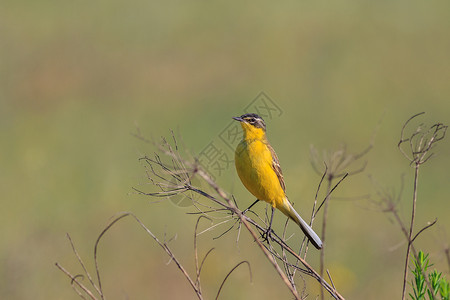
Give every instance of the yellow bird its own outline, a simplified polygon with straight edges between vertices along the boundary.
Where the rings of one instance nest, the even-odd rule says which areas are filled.
[[[250,113],[232,119],[239,121],[243,129],[243,139],[238,145],[235,152],[235,164],[237,172],[243,184],[257,199],[249,208],[255,204],[260,200],[267,202],[272,206],[272,213],[269,228],[267,233],[270,233],[272,221],[274,213],[274,209],[277,208],[296,223],[297,223],[313,245],[318,249],[322,249],[322,242],[319,237],[313,230],[300,216],[294,209],[287,197],[285,193],[285,185],[282,172],[277,155],[269,143],[266,136],[266,126],[264,120],[256,114]]]

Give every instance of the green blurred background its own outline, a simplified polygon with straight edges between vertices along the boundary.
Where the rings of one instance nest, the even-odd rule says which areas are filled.
[[[350,152],[359,152],[367,146],[378,122],[382,119],[373,150],[367,155],[368,164],[364,172],[347,179],[334,196],[352,197],[376,193],[368,175],[372,175],[381,184],[399,189],[401,174],[405,174],[405,188],[399,208],[405,220],[409,218],[413,171],[396,147],[403,122],[416,112],[427,111],[420,121],[450,123],[450,3],[446,1],[326,1],[244,2],[214,1],[4,1],[0,3],[0,120],[1,131],[0,184],[2,194],[0,256],[0,299],[78,299],[67,278],[53,265],[57,261],[75,274],[82,273],[64,234],[70,234],[92,273],[92,255],[95,239],[113,215],[121,211],[133,211],[160,237],[178,235],[170,245],[189,271],[193,272],[192,234],[196,218],[185,214],[192,209],[178,207],[169,201],[150,205],[151,199],[132,194],[132,188],[145,184],[145,174],[138,158],[155,150],[132,136],[137,124],[145,135],[157,138],[173,129],[182,136],[185,149],[196,155],[212,141],[216,141],[233,116],[240,115],[262,90],[281,109],[281,114],[268,119],[268,135],[277,152],[284,170],[288,193],[303,215],[308,216],[319,178],[310,165],[309,147],[312,143],[319,149],[335,149],[344,142]],[[405,249],[402,233],[388,215],[372,209],[367,200],[346,201],[337,199],[330,204],[326,261],[338,290],[349,299],[396,299],[400,298]],[[100,263],[106,296],[112,299],[196,299],[186,281],[160,248],[130,219],[122,222],[108,233],[100,247]],[[289,292],[245,233],[237,246],[235,230],[220,240],[211,240],[225,230],[224,226],[199,238],[200,255],[213,247],[217,248],[205,265],[202,283],[207,298],[214,297],[222,279],[234,264],[245,259],[251,263],[254,277],[250,285],[246,268],[238,269],[224,288],[223,299],[251,299],[290,298]],[[448,265],[443,250],[450,240],[449,197],[450,144],[447,138],[436,148],[437,156],[423,167],[420,177],[417,227],[437,217],[439,223],[417,240],[417,247],[429,252],[436,268],[448,274]],[[232,165],[217,178],[220,184],[246,206],[253,200],[237,179],[234,169]],[[318,293],[317,285],[309,281],[308,286],[312,299]],[[310,263],[318,268],[318,254],[310,250]],[[284,219],[278,214],[275,226],[281,227]],[[224,152],[232,156],[232,151],[223,147]],[[256,209],[263,213],[264,204]]]

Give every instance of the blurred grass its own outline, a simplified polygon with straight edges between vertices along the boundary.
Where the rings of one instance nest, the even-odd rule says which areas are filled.
[[[2,1],[0,8],[0,122],[1,129],[0,184],[2,195],[0,257],[0,299],[77,299],[66,279],[52,264],[56,261],[76,270],[76,264],[64,235],[69,231],[84,257],[91,255],[94,240],[111,215],[124,210],[135,211],[155,233],[179,234],[175,249],[190,268],[192,253],[181,249],[189,249],[194,221],[170,203],[148,204],[146,199],[127,194],[145,178],[136,158],[154,150],[130,136],[136,121],[145,133],[157,137],[178,128],[188,149],[197,154],[263,89],[283,110],[283,115],[268,122],[269,136],[281,160],[290,197],[308,213],[318,180],[309,163],[309,146],[312,142],[319,148],[334,148],[345,141],[351,151],[358,152],[366,146],[379,119],[386,113],[365,173],[372,174],[384,184],[399,186],[400,174],[406,172],[402,207],[407,217],[411,192],[412,173],[396,148],[402,123],[415,112],[426,111],[425,122],[450,122],[450,58],[450,4],[445,1],[380,1],[372,3],[360,1],[299,3],[295,1],[250,3],[179,1],[158,2],[136,1],[57,2],[49,1]],[[388,250],[402,241],[401,233],[383,214],[367,210],[362,202],[336,201],[331,204],[327,255],[330,269],[339,288],[349,299],[392,298],[400,293],[404,247]],[[105,287],[108,295],[118,297],[186,298],[192,293],[175,267],[165,265],[166,259],[159,249],[128,221],[116,227],[107,238],[101,256]],[[252,263],[255,277],[253,285],[248,284],[248,274],[243,269],[236,273],[223,296],[251,299],[289,295],[259,254],[244,239],[237,250],[232,236],[212,243],[207,235],[200,243],[217,246],[215,256],[206,267],[204,283],[207,295],[213,295],[230,266],[246,258]],[[435,150],[439,155],[422,168],[420,179],[417,224],[421,225],[437,216],[439,224],[418,240],[418,246],[430,252],[438,269],[448,271],[441,248],[449,240],[448,199],[449,142],[445,141]],[[365,174],[349,179],[342,187],[338,195],[351,196],[374,192]],[[220,179],[221,184],[247,202],[252,201],[230,168]]]

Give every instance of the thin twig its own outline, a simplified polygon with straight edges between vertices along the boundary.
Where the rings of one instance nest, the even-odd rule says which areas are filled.
[[[83,269],[88,278],[89,281],[96,291],[100,294],[101,294],[101,292],[100,290],[94,282],[83,261],[77,251],[71,238],[69,234],[65,234],[68,239],[71,245],[73,251]]]
[[[76,292],[79,294],[79,296],[85,299],[85,297],[81,294],[79,292],[79,291],[75,289],[74,285],[76,285],[82,289],[92,300],[97,300],[97,298],[93,295],[89,289],[88,289],[81,283],[77,280],[77,276],[74,276],[64,268],[58,263],[55,263],[56,267],[59,269],[71,279],[71,283]]]
[[[339,180],[337,184],[332,187],[330,191],[328,191],[326,196],[319,206],[315,213],[316,216],[317,214],[321,208],[324,204],[328,200],[330,196],[333,192],[338,186],[349,174],[347,173],[345,174],[344,174],[342,178]]]
[[[414,241],[421,233],[435,224],[436,224],[437,220],[437,217],[436,219],[425,226],[412,238],[411,243],[415,242]]]
[[[329,278],[333,288],[336,289],[333,281],[330,274],[329,270],[328,269],[326,270],[328,277]]]
[[[217,300],[218,299],[222,289],[225,283],[233,271],[237,269],[240,265],[244,264],[244,263],[248,265],[250,277],[250,282],[252,282],[252,276],[251,267],[248,261],[242,261],[232,268],[228,274],[226,276],[222,282],[220,286],[215,299]]]

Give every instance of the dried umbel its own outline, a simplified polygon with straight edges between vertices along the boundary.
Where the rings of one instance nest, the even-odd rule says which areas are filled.
[[[410,161],[412,165],[418,166],[425,163],[435,154],[430,151],[436,146],[436,144],[444,138],[448,127],[441,123],[436,123],[428,128],[421,122],[414,131],[408,135],[406,132],[411,121],[417,117],[424,114],[424,111],[409,118],[402,127],[400,140],[398,144],[398,148],[406,158]]]

